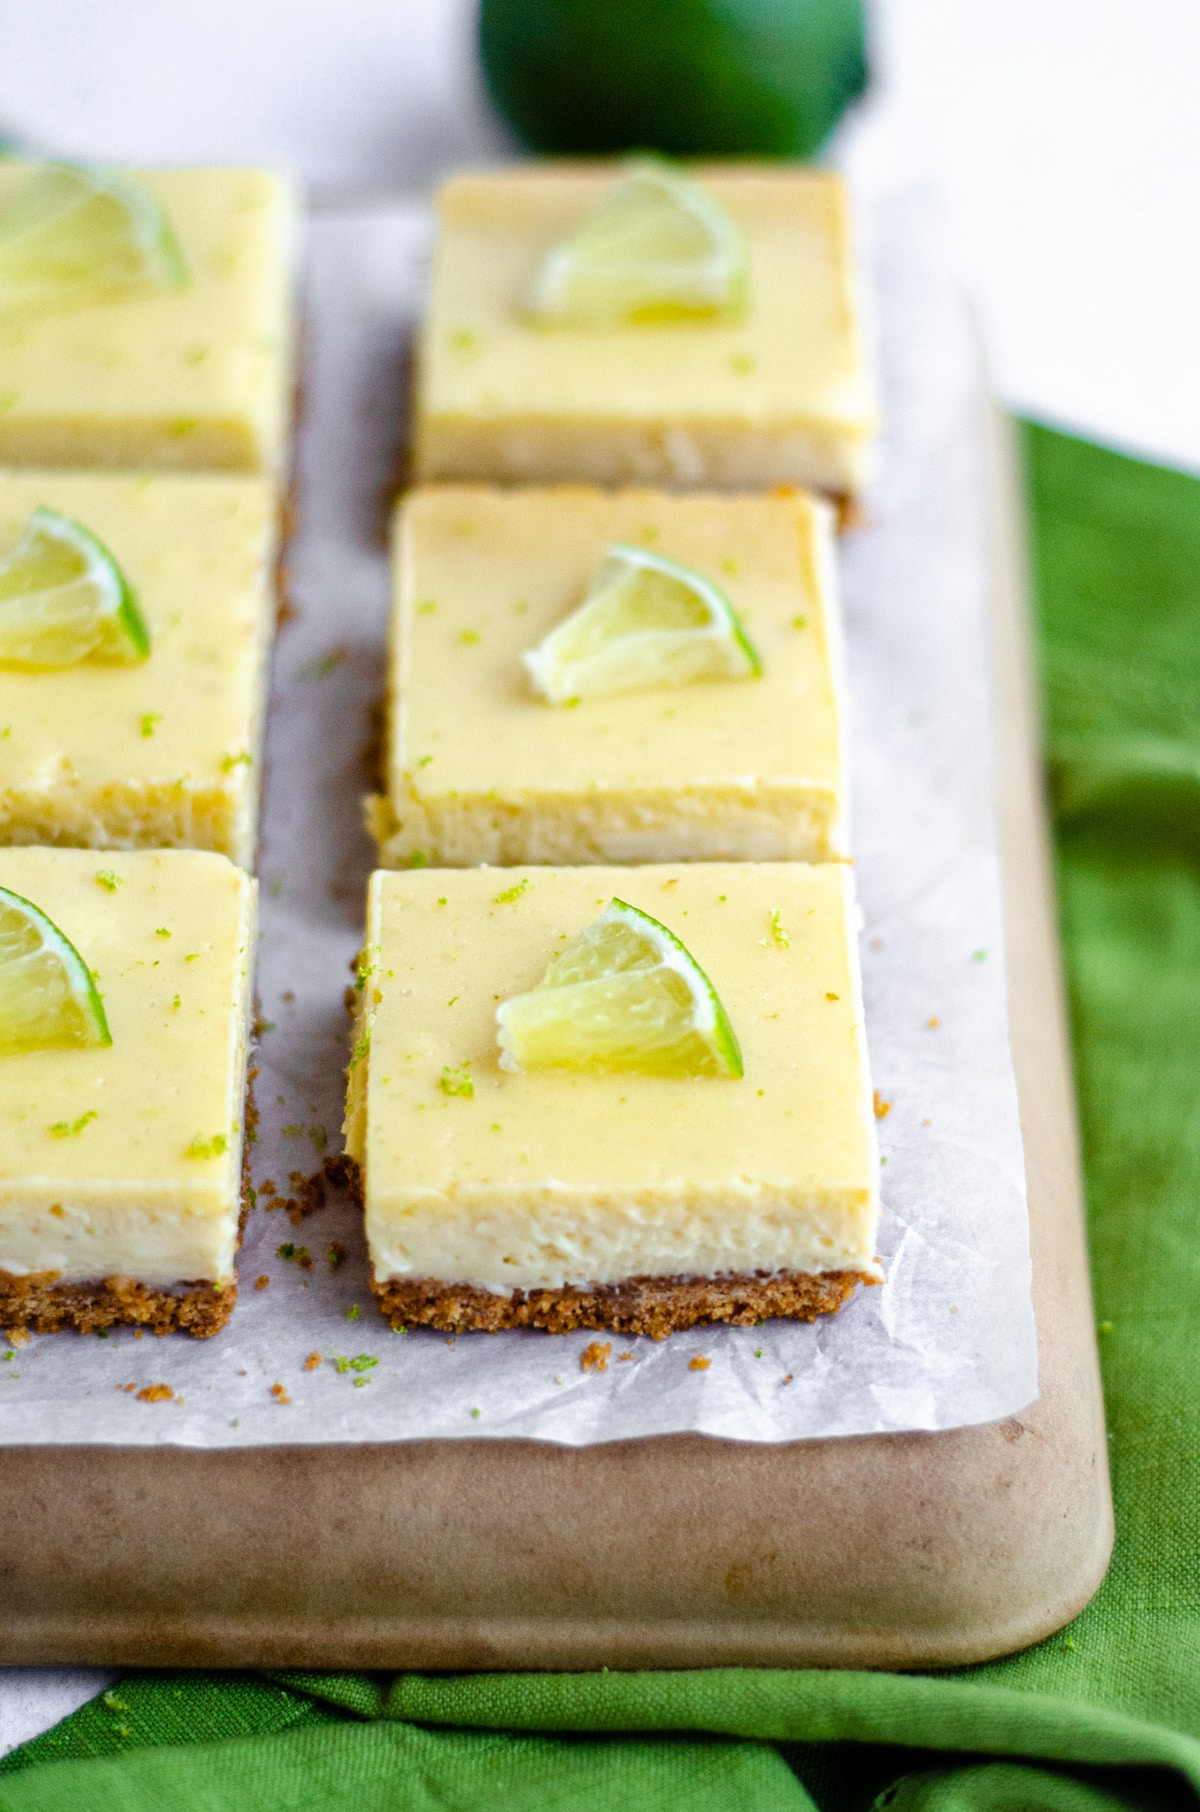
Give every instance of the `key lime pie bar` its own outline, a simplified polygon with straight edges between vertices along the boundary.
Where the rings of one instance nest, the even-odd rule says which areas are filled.
[[[428,1323],[444,1329],[609,1327],[659,1336],[700,1321],[752,1322],[768,1315],[808,1318],[837,1309],[860,1282],[876,1281],[877,1158],[856,952],[851,878],[845,866],[697,864],[671,867],[381,872],[372,878],[348,1101],[347,1151],[360,1168],[376,1296],[394,1326]]]
[[[255,902],[254,882],[222,856],[196,852],[137,852],[107,859],[77,850],[0,849],[0,1327],[93,1329],[121,1322],[208,1335],[225,1325],[236,1297],[235,1258],[242,1207],[242,1152]]]
[[[840,640],[829,506],[798,493],[752,496],[568,487],[517,490],[446,486],[417,490],[397,517],[386,795],[369,800],[368,817],[385,866],[617,862],[696,859],[823,860],[843,854],[846,779],[841,737]]]
[[[0,464],[275,471],[284,461],[291,396],[293,200],[285,184],[265,170],[229,169],[112,172],[0,161]]]
[[[861,342],[847,193],[840,175],[784,165],[696,167],[688,178],[666,166],[547,163],[454,178],[440,191],[432,292],[419,359],[416,470],[422,480],[647,482],[749,488],[787,481],[850,498],[864,483],[877,418]]]
[[[274,621],[275,489],[269,480],[243,476],[81,474],[0,471],[0,842],[127,847],[188,846],[218,850],[248,866],[253,860],[259,784],[258,764],[265,665]],[[115,606],[116,626],[95,640]]]

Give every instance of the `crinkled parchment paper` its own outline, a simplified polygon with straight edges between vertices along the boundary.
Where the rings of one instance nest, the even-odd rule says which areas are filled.
[[[886,431],[870,526],[845,538],[841,562],[849,649],[857,870],[865,921],[862,950],[874,1082],[890,1109],[881,1123],[884,1287],[862,1290],[837,1317],[816,1323],[694,1330],[662,1342],[614,1339],[610,1369],[583,1374],[579,1355],[595,1335],[391,1333],[373,1306],[359,1216],[338,1192],[299,1225],[265,1207],[260,1185],[271,1177],[284,1197],[338,1148],[348,1024],[342,999],[357,946],[371,854],[358,811],[372,708],[382,693],[388,576],[383,527],[396,472],[408,342],[423,290],[430,216],[416,203],[319,216],[309,231],[304,419],[298,446],[298,520],[289,562],[295,616],[279,633],[269,725],[258,986],[265,1020],[257,1092],[263,1120],[253,1165],[260,1194],[240,1260],[241,1298],[229,1329],[212,1341],[62,1334],[37,1339],[0,1360],[0,1439],[7,1442],[174,1443],[215,1446],[473,1436],[527,1436],[573,1444],[688,1430],[755,1441],[949,1427],[1005,1417],[1037,1391],[1022,1153],[1007,1036],[1001,902],[993,811],[982,381],[969,319],[946,267],[932,210],[915,197],[879,205],[871,223]],[[142,1401],[126,1384],[172,1386],[174,1396]]]

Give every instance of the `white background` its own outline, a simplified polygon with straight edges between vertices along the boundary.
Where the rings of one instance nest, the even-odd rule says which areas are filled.
[[[979,303],[998,387],[1008,403],[1150,455],[1200,469],[1200,113],[1196,101],[1200,16],[1195,0],[880,0],[875,17],[876,94],[846,151],[860,179],[876,191],[930,181],[940,189],[960,266]],[[319,197],[353,189],[421,188],[450,166],[505,154],[505,136],[488,114],[471,62],[473,0],[120,0],[0,0],[0,125],[38,150],[139,161],[265,161],[290,167]],[[0,1750],[61,1717],[109,1678],[96,1672],[14,1670],[0,1681]]]

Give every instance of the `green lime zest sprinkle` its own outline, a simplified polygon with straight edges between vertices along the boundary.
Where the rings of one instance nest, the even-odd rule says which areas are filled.
[[[782,926],[780,911],[774,908],[770,913],[769,924],[771,942],[780,947],[789,947],[791,940],[791,934]]]
[[[421,850],[417,850],[410,853],[408,863],[410,868],[422,868],[429,865],[429,857],[427,853]]]
[[[153,735],[156,727],[162,720],[162,714],[157,712],[147,712],[140,717],[140,732],[143,738],[148,738]]]
[[[475,1091],[473,1080],[469,1072],[470,1066],[469,1061],[456,1066],[444,1066],[439,1082],[440,1090],[448,1097],[460,1097],[473,1100]]]
[[[155,935],[160,938],[169,939],[172,934],[168,928],[164,927],[156,928]]]
[[[115,893],[122,883],[122,879],[111,869],[96,871],[95,879],[98,885],[110,892]]]
[[[498,904],[512,903],[519,899],[528,891],[532,884],[530,877],[526,877],[494,897],[493,903]]]
[[[281,1244],[276,1250],[276,1256],[287,1262],[298,1262],[302,1264],[311,1257],[308,1247],[288,1241]]]
[[[370,1048],[371,1036],[371,1028],[367,1027],[357,1040],[352,1051],[350,1062],[348,1067],[352,1069],[367,1056]]]
[[[361,1310],[359,1304],[352,1304],[346,1313],[345,1318],[349,1321],[355,1321],[359,1319],[361,1314]]]
[[[373,1369],[379,1362],[377,1357],[366,1354],[361,1354],[353,1358],[345,1356],[335,1356],[334,1361],[336,1371],[341,1375],[351,1371],[361,1374]]]
[[[218,1133],[206,1140],[198,1134],[191,1140],[185,1151],[187,1157],[195,1159],[209,1159],[224,1154],[228,1149],[228,1139],[224,1133]]]
[[[61,1121],[52,1124],[48,1129],[51,1136],[58,1138],[76,1137],[80,1135],[90,1123],[98,1118],[97,1110],[90,1110],[73,1122]]]
[[[807,625],[807,615],[794,615],[791,620],[791,625],[794,630],[803,630]]]
[[[222,772],[227,774],[233,771],[237,766],[242,765],[249,767],[253,765],[253,755],[244,751],[237,754],[228,753],[224,755],[220,764]]]

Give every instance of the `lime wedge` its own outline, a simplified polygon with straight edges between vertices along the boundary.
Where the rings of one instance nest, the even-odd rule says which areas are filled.
[[[87,659],[113,663],[134,663],[150,655],[149,633],[133,593],[116,562],[98,538],[80,524],[50,509],[34,509],[18,544],[0,560],[0,664],[45,668],[66,668]]]
[[[34,312],[91,305],[184,286],[187,274],[177,240],[159,203],[146,188],[118,170],[49,163],[39,166],[0,212],[0,311]]]
[[[719,589],[697,573],[657,553],[621,542],[609,545],[582,604],[523,657],[535,690],[553,704],[654,687],[672,687],[703,681],[761,676],[762,664],[730,602]]]
[[[635,159],[624,181],[595,207],[577,228],[547,251],[534,280],[527,311],[537,322],[551,327],[593,328],[738,318],[746,301],[746,267],[739,232],[725,211],[703,188],[660,159]]]
[[[743,1061],[735,1033],[713,985],[679,939],[665,926],[636,907],[614,898],[601,916],[552,961],[535,989],[504,1001],[496,1011],[501,1067],[513,1071],[547,1067],[588,1071],[626,1071],[677,1077],[703,1076],[742,1077]]]
[[[91,973],[74,946],[46,914],[22,896],[0,886],[0,1053],[45,1048],[110,1045],[112,1040],[102,1002]]]

